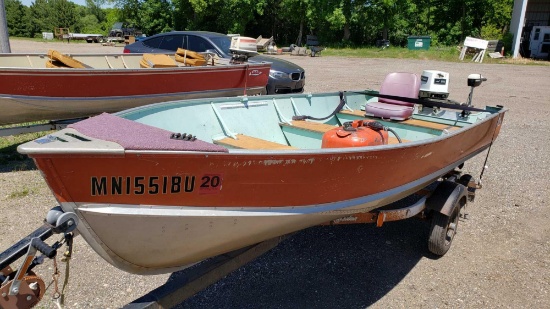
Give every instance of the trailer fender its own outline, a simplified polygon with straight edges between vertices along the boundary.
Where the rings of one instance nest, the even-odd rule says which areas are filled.
[[[467,190],[465,186],[461,184],[455,182],[449,181],[442,181],[437,187],[431,196],[427,199],[426,206],[427,210],[436,211],[447,216],[451,215],[454,208],[457,203],[461,203],[458,206],[462,207],[466,205],[467,201]]]

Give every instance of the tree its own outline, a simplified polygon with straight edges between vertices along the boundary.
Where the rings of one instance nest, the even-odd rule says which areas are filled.
[[[292,43],[302,45],[304,34],[315,34],[323,44],[354,46],[373,45],[378,39],[387,38],[395,45],[403,45],[409,35],[431,35],[433,44],[454,45],[460,43],[466,35],[488,39],[500,39],[507,33],[514,0],[158,0],[86,0],[86,6],[80,6],[66,0],[35,0],[28,9],[21,4],[21,0],[5,0],[10,34],[22,36],[35,36],[44,31],[52,32],[54,27],[70,27],[72,32],[108,33],[114,22],[119,21],[141,29],[150,34],[173,30],[202,30],[226,33],[237,33],[248,36],[273,36],[277,44]],[[114,4],[114,8],[101,8],[106,3]]]
[[[69,28],[73,32],[80,32],[81,30],[79,26],[76,11],[76,6],[74,3],[67,0],[48,0],[51,5],[51,19],[54,27]]]
[[[30,32],[28,26],[27,12],[28,8],[22,4],[21,0],[5,0],[6,17],[9,35],[12,36],[25,37],[30,35]]]
[[[139,12],[140,12],[141,8],[142,1],[138,0],[114,0],[114,3],[117,9],[116,10],[118,21],[120,21],[135,27],[141,27]]]
[[[225,33],[233,33],[244,34],[247,25],[254,22],[258,16],[263,16],[264,10],[269,0],[258,0],[254,1],[246,0],[190,0],[188,1],[180,0],[175,3],[175,11],[176,20],[185,19],[185,21],[176,21],[176,29],[197,30],[207,30]]]
[[[34,21],[30,26],[30,33],[32,37],[39,35],[42,32],[53,32],[55,27],[51,17],[52,17],[51,11],[52,7],[49,5],[48,0],[35,0],[30,7],[30,20]]]
[[[173,16],[173,10],[171,2],[164,0],[145,0],[139,13],[140,19],[140,27],[143,32],[150,35],[164,32],[169,31],[173,29],[173,24],[172,20]]]
[[[105,10],[101,8],[106,2],[106,0],[86,0],[86,15],[91,15],[95,16],[98,21],[100,23],[104,21],[106,17],[106,12]]]

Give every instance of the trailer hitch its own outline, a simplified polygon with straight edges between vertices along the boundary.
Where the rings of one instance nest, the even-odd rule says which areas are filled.
[[[72,240],[72,233],[78,225],[78,217],[73,212],[63,212],[59,206],[51,209],[48,213],[44,224],[26,237],[22,239],[6,250],[0,253],[0,295],[0,308],[10,308],[15,304],[25,304],[25,307],[29,308],[35,305],[40,299],[45,291],[43,281],[30,270],[36,266],[43,263],[44,258],[54,259],[57,254],[57,250],[66,242]],[[43,242],[55,234],[63,234],[63,240],[57,241],[51,246]],[[18,260],[25,255],[22,264],[16,272],[9,266]],[[43,255],[37,256],[38,251]]]

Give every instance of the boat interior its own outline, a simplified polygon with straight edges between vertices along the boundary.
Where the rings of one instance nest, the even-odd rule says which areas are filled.
[[[216,99],[181,102],[171,102],[141,107],[119,113],[115,115],[140,123],[172,132],[194,136],[200,140],[219,145],[230,149],[267,150],[321,149],[324,134],[349,122],[360,120],[375,120],[394,132],[400,137],[402,143],[420,141],[448,134],[481,120],[491,114],[490,110],[463,115],[461,111],[414,107],[409,118],[402,120],[394,120],[366,115],[365,109],[371,104],[381,103],[375,98],[359,92],[344,92],[343,96],[345,100],[344,108],[325,120],[293,120],[293,116],[308,115],[316,117],[331,115],[339,107],[340,99],[338,93],[326,94],[301,94],[289,96],[263,96]],[[388,133],[387,144],[396,144],[400,141],[394,134]]]
[[[5,68],[25,68],[48,69],[53,68],[96,69],[137,69],[144,68],[143,64],[144,56],[148,55],[152,56],[152,54],[64,54],[58,53],[52,58],[51,51],[46,54],[7,54],[0,56],[0,67]],[[155,54],[156,57],[146,59],[151,65],[147,68],[155,67],[154,62],[157,59],[161,67],[168,67],[161,65],[166,63],[167,59],[172,63],[171,67],[185,67],[195,65],[224,65],[230,64],[226,59],[208,57],[208,53],[204,55],[207,61],[197,63],[191,57],[179,54]],[[71,66],[71,60],[75,60],[77,63],[81,63],[84,67]],[[51,65],[52,60],[66,64]],[[160,55],[163,58],[156,58]]]
[[[222,151],[226,152],[257,151],[315,150],[326,148],[334,148],[395,145],[399,144],[408,145],[455,133],[486,119],[499,111],[501,107],[487,107],[466,112],[459,109],[429,107],[407,102],[405,95],[417,97],[418,75],[410,73],[400,73],[386,78],[380,92],[366,91],[353,91],[311,94],[306,93],[283,95],[227,97],[165,102],[138,107],[113,114],[104,114],[70,125],[72,131],[61,131],[53,138],[66,143],[58,149],[85,146],[75,144],[83,141],[96,143],[98,149],[103,141],[115,142],[122,146],[121,150],[178,151]],[[370,143],[330,146],[328,142],[344,140],[362,140]],[[389,100],[378,97],[383,94],[402,95],[403,101]],[[368,137],[360,136],[356,131],[367,131]],[[414,91],[402,90],[412,85]],[[411,85],[404,85],[404,80],[409,80]]]

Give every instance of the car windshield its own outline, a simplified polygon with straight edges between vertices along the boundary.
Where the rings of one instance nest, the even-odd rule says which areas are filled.
[[[222,50],[222,52],[228,55],[232,54],[231,53],[229,49],[231,44],[231,40],[230,37],[226,36],[227,37],[212,37],[210,38],[212,42]]]

